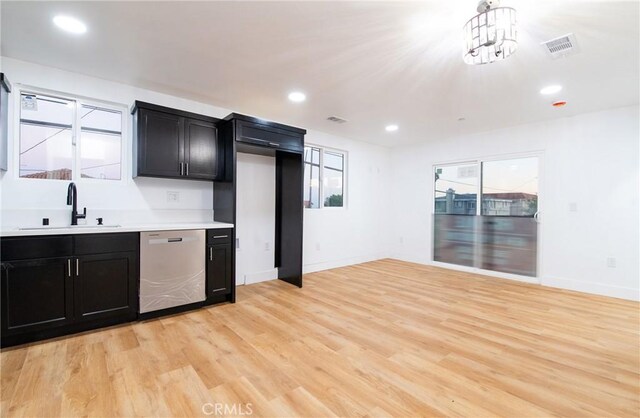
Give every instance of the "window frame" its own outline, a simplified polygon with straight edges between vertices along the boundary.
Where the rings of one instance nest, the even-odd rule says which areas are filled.
[[[348,186],[347,180],[348,176],[347,174],[348,170],[348,152],[345,150],[338,149],[321,145],[305,142],[304,147],[316,148],[320,150],[319,161],[320,170],[319,173],[319,207],[315,208],[311,207],[304,207],[305,210],[320,210],[324,209],[329,210],[346,210],[348,202],[347,194]],[[324,194],[325,189],[324,184],[325,173],[324,158],[325,151],[341,154],[343,157],[342,180],[343,203],[342,206],[324,206],[325,197]],[[303,152],[303,165],[310,164],[304,161],[304,149]],[[311,165],[315,166],[317,165],[313,164]]]
[[[14,102],[14,115],[12,119],[15,124],[13,129],[14,135],[13,147],[11,151],[13,163],[12,173],[16,180],[27,182],[70,182],[92,184],[124,184],[128,183],[130,171],[127,150],[129,146],[129,124],[128,105],[106,101],[27,85],[17,84]],[[72,137],[72,160],[71,164],[72,176],[70,180],[29,178],[20,176],[20,146],[21,136],[22,96],[30,94],[44,96],[74,102],[71,133]],[[83,178],[80,173],[82,140],[81,129],[82,129],[80,111],[83,105],[94,107],[110,111],[116,111],[121,113],[121,130],[120,137],[121,141],[120,158],[121,167],[120,172],[120,179]]]

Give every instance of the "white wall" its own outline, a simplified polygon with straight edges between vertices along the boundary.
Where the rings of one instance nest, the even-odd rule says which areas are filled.
[[[347,151],[346,208],[304,209],[304,272],[310,272],[387,257],[389,253],[390,212],[391,176],[389,149],[382,147],[318,132],[310,131],[305,138],[306,143]]]
[[[386,224],[387,216],[389,162],[388,149],[353,140],[338,137],[310,130],[306,138],[307,142],[348,151],[348,205],[347,209],[305,210],[304,239],[304,270],[308,272],[378,258],[387,254]],[[88,208],[88,219],[103,216],[106,223],[152,222],[156,221],[175,222],[212,220],[213,196],[211,182],[143,178],[131,179],[131,156],[129,152],[124,165],[126,182],[114,184],[89,184],[78,180],[79,206]],[[130,107],[135,99],[221,118],[233,111],[213,106],[105,80],[2,57],[2,69],[14,85],[22,84],[119,104]],[[15,159],[10,159],[9,171],[0,175],[0,229],[29,224],[39,224],[42,217],[50,217],[52,224],[69,224],[70,211],[66,204],[66,188],[68,183],[63,181],[39,181],[15,178]],[[180,202],[170,204],[167,200],[167,191],[180,191]],[[9,128],[16,139],[15,109],[11,108],[9,117],[11,122]],[[124,147],[130,151],[130,135],[126,135]],[[13,141],[9,145],[10,156],[14,156]],[[17,95],[13,95],[14,107],[18,106]],[[242,113],[242,109],[232,110]]]
[[[540,151],[544,153],[540,179],[541,208],[540,265],[540,284],[636,300],[640,300],[639,195],[640,191],[639,168],[639,107],[635,106],[616,109],[444,140],[432,140],[423,145],[392,150],[393,200],[397,210],[393,216],[395,229],[391,254],[396,258],[427,264],[432,264],[431,220],[433,203],[433,164],[460,161],[482,157]],[[616,257],[616,268],[607,267],[607,257]],[[570,211],[570,203],[577,203],[577,211]]]
[[[275,157],[238,153],[236,171],[237,196],[236,221],[236,238],[239,244],[236,251],[236,284],[249,284],[277,278],[277,270],[274,266],[275,222],[275,208],[276,204],[275,191],[276,166]]]

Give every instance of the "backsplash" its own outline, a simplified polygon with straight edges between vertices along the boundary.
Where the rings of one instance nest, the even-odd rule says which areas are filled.
[[[96,218],[103,218],[104,225],[141,225],[159,223],[190,223],[209,222],[213,221],[213,210],[209,209],[204,210],[198,209],[163,209],[127,210],[87,208],[86,225],[97,225]],[[48,218],[51,226],[70,226],[71,209],[69,207],[64,209],[37,209],[15,210],[1,210],[0,215],[0,230],[8,230],[20,227],[29,227],[42,226],[42,218]],[[83,210],[79,206],[79,211]]]

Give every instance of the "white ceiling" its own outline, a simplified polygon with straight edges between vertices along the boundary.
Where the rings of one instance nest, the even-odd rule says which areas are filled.
[[[475,14],[476,0],[442,0],[418,2],[207,2],[1,2],[1,51],[3,55],[189,98],[282,122],[384,145],[411,143],[638,103],[640,62],[639,1],[503,0],[503,5],[517,8],[520,27],[518,53],[504,61],[482,66],[467,66],[461,58],[461,26]],[[555,61],[546,56],[540,43],[570,32],[575,33],[581,53]],[[89,25],[87,35],[73,36],[59,31],[50,21],[59,12],[75,16]],[[549,84],[562,84],[565,89],[555,97],[540,96],[539,89]],[[307,102],[297,105],[286,100],[291,90],[305,91],[308,97]],[[349,120],[343,126],[325,121],[332,114]],[[569,105],[560,109],[549,106],[553,99],[566,99]],[[385,132],[384,125],[397,122],[401,129],[393,134]]]

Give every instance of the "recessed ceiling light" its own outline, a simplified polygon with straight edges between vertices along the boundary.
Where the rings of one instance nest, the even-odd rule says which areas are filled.
[[[398,125],[393,124],[385,126],[385,130],[388,132],[394,132],[398,130],[399,129]]]
[[[548,86],[540,90],[540,94],[545,95],[549,95],[557,93],[562,90],[562,86],[558,85],[550,85],[552,86]]]
[[[64,31],[75,34],[82,34],[86,32],[87,28],[85,24],[79,20],[75,18],[69,16],[61,15],[56,15],[53,20],[54,24]]]
[[[304,93],[300,92],[291,92],[288,96],[288,97],[290,101],[298,103],[303,102],[306,100],[306,96]]]

